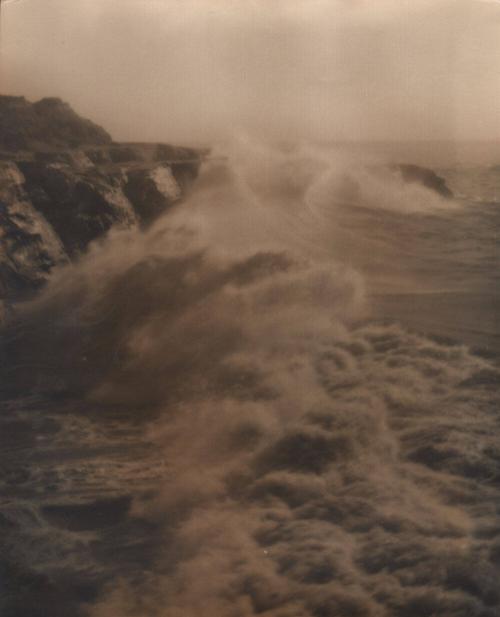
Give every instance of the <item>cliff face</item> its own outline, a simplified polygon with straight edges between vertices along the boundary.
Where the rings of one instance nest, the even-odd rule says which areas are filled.
[[[0,97],[0,297],[12,302],[28,296],[43,284],[54,266],[75,258],[86,249],[91,241],[101,237],[113,227],[146,226],[179,200],[196,177],[203,157],[203,152],[161,144],[115,144],[106,132],[89,121],[81,119],[67,105],[56,99],[46,99],[33,104],[15,97]]]
[[[49,98],[32,104],[21,97],[0,96],[0,305],[25,299],[43,285],[54,266],[77,258],[91,242],[103,236],[113,227],[127,228],[148,225],[180,199],[196,178],[202,161],[207,152],[164,144],[116,144],[103,129],[78,115],[60,99]],[[418,182],[445,197],[453,196],[444,181],[431,170],[411,165],[397,165],[392,168],[407,182]],[[357,189],[352,184],[347,186],[350,192]]]

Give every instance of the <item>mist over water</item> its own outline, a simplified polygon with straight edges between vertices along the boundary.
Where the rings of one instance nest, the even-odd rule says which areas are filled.
[[[500,128],[497,102],[500,92],[496,63],[500,49],[498,30],[498,3],[473,0],[378,0],[300,0],[236,2],[229,0],[123,0],[119,4],[109,0],[88,0],[79,3],[60,0],[4,2],[2,21],[2,83],[3,91],[36,99],[56,93],[82,113],[106,127],[118,141],[158,140],[210,144],[240,128],[265,138],[327,140],[494,140]]]
[[[10,530],[4,554],[47,577],[45,597],[58,596],[62,613],[98,617],[237,617],[412,616],[496,617],[499,607],[500,528],[498,522],[500,451],[497,441],[500,372],[495,359],[467,347],[489,341],[493,351],[498,328],[474,299],[484,298],[498,278],[498,256],[494,242],[499,224],[497,204],[472,202],[469,195],[451,201],[416,183],[405,183],[398,172],[376,162],[312,144],[279,149],[242,137],[213,156],[185,201],[147,230],[114,231],[74,264],[58,269],[38,298],[19,307],[3,328],[2,382],[8,398],[1,421],[11,436],[18,462],[4,454],[14,479],[4,484],[0,524]],[[450,305],[438,291],[463,300],[465,316],[448,342],[433,335],[449,333]],[[418,315],[411,306],[430,296],[438,309]],[[19,436],[19,426],[37,426],[37,442]],[[93,521],[89,502],[104,518]],[[15,402],[20,392],[36,395]],[[6,599],[7,615],[17,614]]]

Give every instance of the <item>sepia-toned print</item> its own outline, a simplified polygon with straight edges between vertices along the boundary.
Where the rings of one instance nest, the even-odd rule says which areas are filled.
[[[0,617],[500,617],[500,3],[488,0],[2,0],[0,10]]]

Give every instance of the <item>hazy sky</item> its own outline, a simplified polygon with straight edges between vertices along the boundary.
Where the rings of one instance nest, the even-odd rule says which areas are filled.
[[[4,93],[22,94],[33,100],[47,95],[63,97],[82,113],[106,127],[116,139],[210,141],[241,130],[281,138],[312,137],[316,139],[401,139],[458,138],[497,139],[500,135],[500,0],[160,0],[7,0],[3,6],[1,88]]]

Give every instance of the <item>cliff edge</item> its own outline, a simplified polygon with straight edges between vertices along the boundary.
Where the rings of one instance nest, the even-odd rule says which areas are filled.
[[[114,142],[106,131],[89,120],[83,119],[60,99],[51,98],[32,103],[21,97],[0,96],[0,299],[10,303],[30,297],[43,284],[55,266],[76,258],[88,247],[89,243],[103,236],[113,227],[127,228],[148,225],[182,198],[196,178],[206,152],[167,144],[122,144]]]

